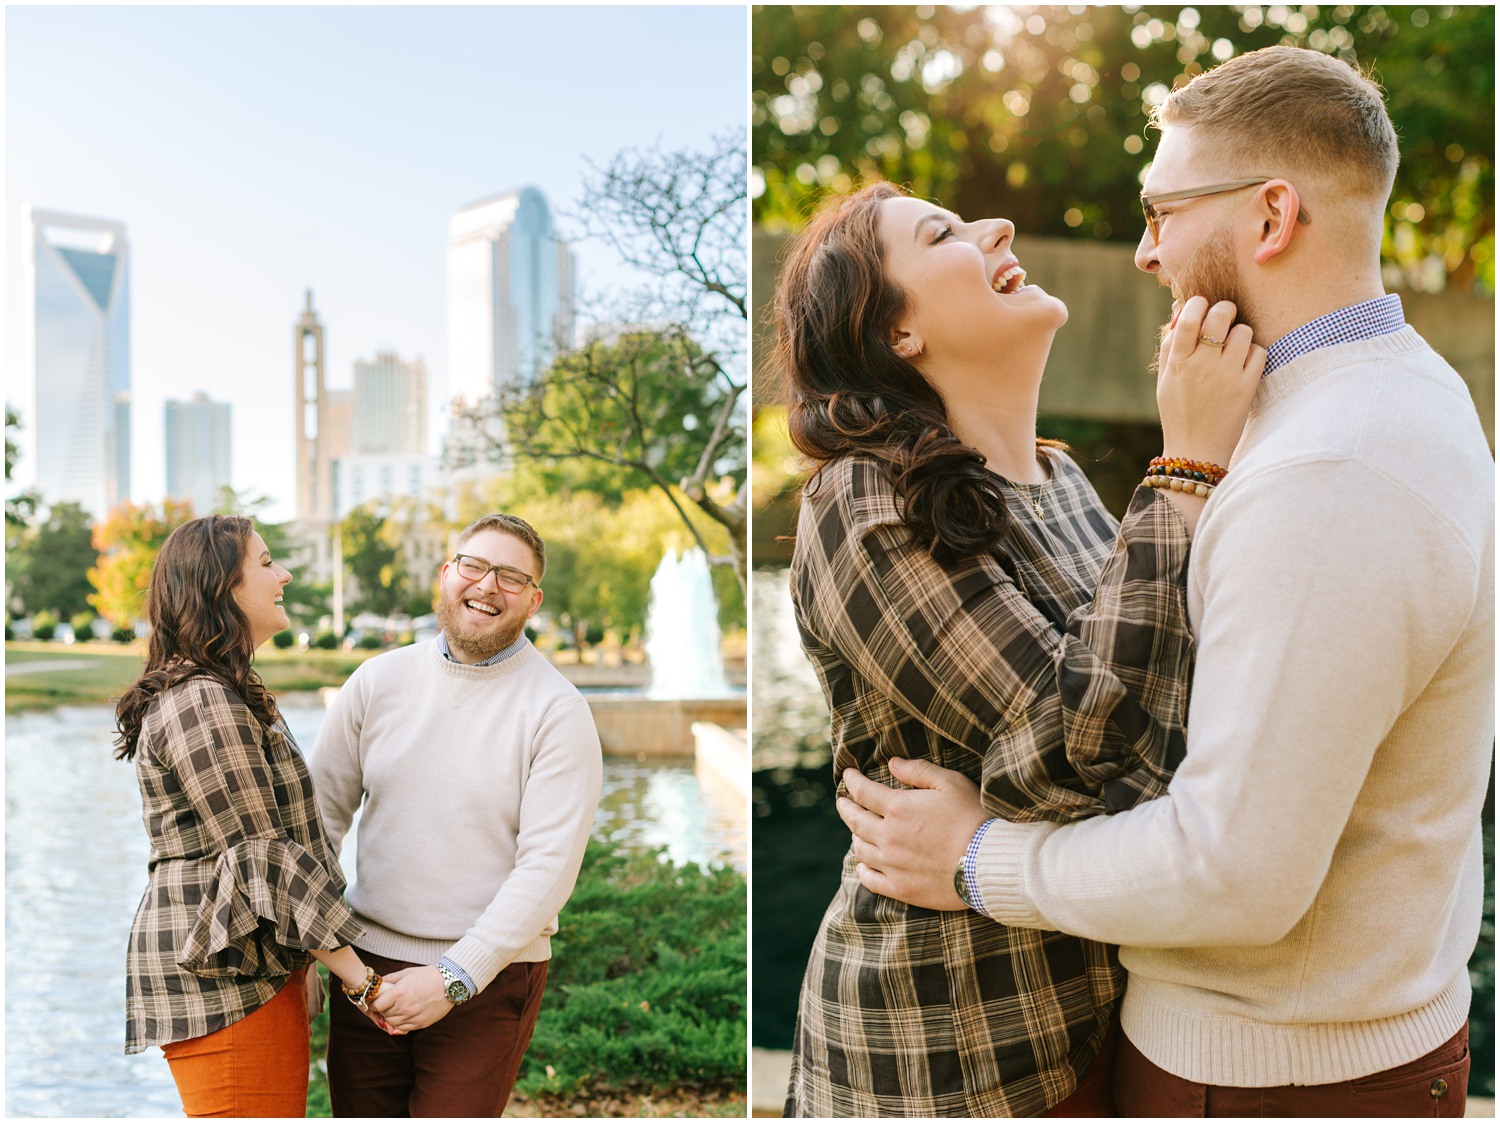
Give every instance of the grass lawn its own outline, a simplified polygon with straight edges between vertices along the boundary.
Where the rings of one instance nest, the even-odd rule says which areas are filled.
[[[140,673],[145,655],[145,644],[84,643],[69,645],[31,641],[14,641],[5,643],[6,668],[49,662],[70,664],[71,669],[6,675],[6,714],[48,709],[61,705],[108,705],[121,694]],[[325,686],[341,686],[354,669],[374,652],[278,650],[267,645],[257,653],[255,665],[267,687],[274,693],[315,690]]]

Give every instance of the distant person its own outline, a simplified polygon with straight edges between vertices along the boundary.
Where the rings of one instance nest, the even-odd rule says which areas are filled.
[[[345,884],[320,822],[307,767],[271,696],[252,667],[253,651],[290,624],[280,599],[292,576],[272,559],[261,537],[245,518],[214,515],[190,521],[172,532],[158,554],[150,579],[145,614],[151,626],[145,670],[117,703],[117,758],[134,759],[151,846],[148,883],[132,925],[127,958],[126,1053],[161,1045],[188,1116],[286,1117],[305,1114],[309,1069],[309,1022],[322,1006],[321,984],[311,958],[322,961],[356,999],[368,998],[380,984],[350,945],[363,931],[342,899]]]
[[[835,766],[888,784],[895,761],[906,756],[959,768],[1016,818],[1057,823],[1116,810],[1161,794],[1180,754],[1191,652],[1183,589],[1192,527],[1212,486],[1210,462],[1225,463],[1239,438],[1264,358],[1229,305],[1190,301],[1163,347],[1159,390],[1166,454],[1203,462],[1204,483],[1179,491],[1141,487],[1119,524],[1061,445],[1036,439],[1036,405],[1046,359],[1068,309],[1026,276],[1009,220],[968,221],[883,183],[834,201],[794,243],[776,293],[777,361],[787,375],[791,439],[816,466],[802,499],[790,578],[797,625],[830,709]],[[814,944],[802,986],[786,1115],[822,1117],[1108,1115],[1112,1015],[1124,981],[1112,948],[1088,940],[997,925],[975,913],[913,909],[861,887],[851,853]]]
[[[1005,926],[1118,942],[1129,977],[1114,1088],[1121,1113],[1134,1116],[1463,1116],[1468,1072],[1469,967],[1485,900],[1481,824],[1494,738],[1495,467],[1470,394],[1457,374],[1404,320],[1400,297],[1384,293],[1380,265],[1384,213],[1398,163],[1397,141],[1378,86],[1342,61],[1310,50],[1274,46],[1232,59],[1170,94],[1156,112],[1162,138],[1142,195],[1148,225],[1135,260],[1182,299],[1195,292],[1236,302],[1270,356],[1243,438],[1194,536],[1187,598],[1198,649],[1186,755],[1165,797],[1083,824],[1028,822],[957,774],[914,762],[893,776],[928,791],[892,792],[850,775],[850,794],[869,811],[845,805],[865,888],[928,909],[964,908],[953,889],[956,866],[976,908]]]
[[[587,702],[526,639],[523,626],[542,604],[545,544],[521,518],[497,513],[476,520],[459,535],[457,552],[440,569],[439,637],[374,657],[360,666],[338,693],[317,740],[311,764],[332,847],[337,851],[358,808],[357,875],[349,900],[365,931],[358,948],[385,980],[372,1005],[401,1036],[389,1036],[342,1004],[333,1007],[327,1068],[333,1109],[337,1116],[499,1116],[508,1099],[539,1012],[558,913],[574,887],[603,783],[601,747]]]

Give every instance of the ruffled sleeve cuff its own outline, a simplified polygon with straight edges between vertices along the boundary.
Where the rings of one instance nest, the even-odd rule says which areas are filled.
[[[249,976],[262,977],[288,974],[307,963],[307,949],[328,950],[352,943],[364,933],[342,898],[343,884],[299,844],[287,839],[254,839],[241,842],[219,856],[178,962],[184,969],[203,977]]]

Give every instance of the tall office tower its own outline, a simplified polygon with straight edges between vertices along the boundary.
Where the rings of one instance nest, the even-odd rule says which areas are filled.
[[[165,402],[166,490],[169,497],[191,500],[196,516],[212,513],[220,497],[220,489],[231,486],[231,407],[229,403],[212,401],[206,394],[198,392],[187,402],[170,399]]]
[[[464,208],[450,220],[448,250],[448,398],[463,396],[470,404],[508,389],[529,384],[558,350],[571,344],[574,307],[572,254],[556,237],[545,198],[536,188],[528,187]]]
[[[123,223],[32,208],[27,228],[26,315],[26,354],[36,394],[31,445],[35,449],[36,485],[46,502],[76,501],[98,519],[130,496],[130,357],[129,248]]]
[[[311,289],[306,291],[306,306],[294,327],[294,362],[297,402],[296,413],[296,511],[298,520],[325,524],[334,518],[332,462],[349,452],[353,410],[353,393],[327,389],[323,326],[314,309]]]
[[[403,361],[393,352],[378,352],[372,361],[356,360],[354,367],[354,394],[352,451],[357,454],[382,454],[393,453],[425,455],[427,446],[427,376],[424,362],[420,359],[410,362]]]

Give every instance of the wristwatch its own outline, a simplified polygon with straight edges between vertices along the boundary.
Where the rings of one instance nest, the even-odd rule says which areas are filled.
[[[445,985],[445,997],[455,1005],[461,1004],[469,1000],[472,996],[467,985],[445,964],[439,963],[437,966]]]
[[[955,869],[953,877],[953,884],[956,894],[966,907],[974,910],[975,906],[970,896],[965,867],[965,860],[961,858]]]

